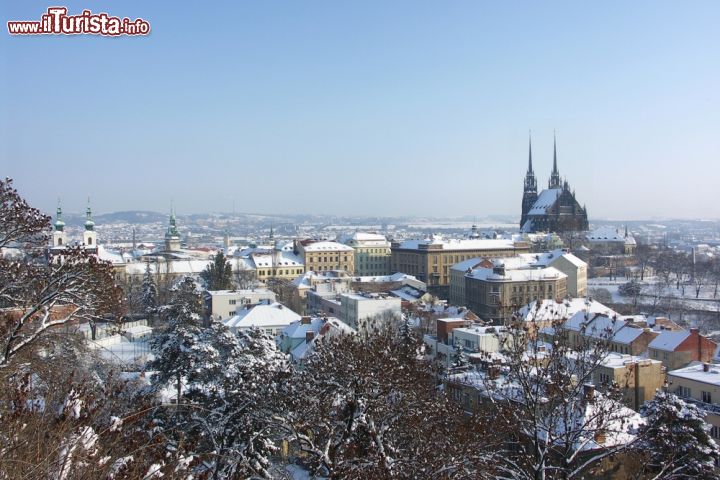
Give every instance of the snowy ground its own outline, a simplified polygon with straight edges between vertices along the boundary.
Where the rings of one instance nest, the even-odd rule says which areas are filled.
[[[122,365],[127,368],[137,368],[141,369],[152,357],[150,350],[148,338],[134,341],[130,341],[126,338],[116,334],[115,336],[97,341],[88,340],[88,345],[92,348],[98,351],[101,356],[107,360]]]
[[[685,285],[684,292],[682,288],[676,289],[674,284],[669,287],[665,288],[662,293],[662,298],[677,301],[681,301],[686,309],[713,312],[720,310],[720,294],[717,299],[713,297],[714,293],[714,286],[704,286],[701,290],[699,297],[695,299],[695,288],[691,285]],[[607,289],[610,293],[614,303],[633,303],[632,297],[623,297],[617,292],[620,286],[630,281],[629,279],[623,278],[611,280],[605,276],[596,278],[588,279],[588,289],[600,288]],[[653,278],[647,278],[642,284],[642,293],[638,303],[651,303],[656,292],[658,282]]]

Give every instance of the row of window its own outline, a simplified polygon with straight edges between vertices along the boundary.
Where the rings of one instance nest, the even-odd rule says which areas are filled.
[[[340,257],[339,255],[334,255],[336,256],[312,257],[312,256],[307,259],[308,263],[317,262],[326,262],[331,261],[338,262]],[[343,255],[343,261],[346,262],[348,261],[348,257],[347,255]]]
[[[276,275],[300,275],[303,273],[302,269],[278,269],[275,274]],[[258,276],[273,276],[272,272],[266,272],[262,270],[258,270]]]
[[[678,386],[677,392],[680,397],[691,398],[692,396],[692,392],[690,387],[682,386]],[[711,392],[705,391],[701,391],[701,401],[705,403],[712,403],[712,397]]]

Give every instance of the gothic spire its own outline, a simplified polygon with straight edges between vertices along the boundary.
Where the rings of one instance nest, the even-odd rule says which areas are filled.
[[[550,179],[549,184],[549,188],[561,188],[561,181],[559,171],[557,165],[557,157],[556,140],[556,136],[554,131],[553,140],[553,168]]]
[[[529,158],[528,169],[528,173],[535,173],[533,172],[532,161],[532,154],[531,135],[531,131],[529,134]]]
[[[524,192],[528,192],[537,193],[537,181],[533,170],[532,163],[532,153],[531,138],[531,134],[529,134],[529,151],[528,168],[525,179],[524,184]]]

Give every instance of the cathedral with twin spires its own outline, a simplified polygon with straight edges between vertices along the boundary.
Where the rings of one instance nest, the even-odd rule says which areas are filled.
[[[530,139],[528,169],[525,177],[520,226],[522,233],[545,232],[561,233],[571,231],[584,231],[588,230],[587,210],[576,201],[575,192],[571,190],[567,180],[562,181],[557,166],[557,153],[556,142],[554,137],[553,156],[553,169],[548,184],[548,188],[538,194],[537,183],[532,164],[532,148]]]

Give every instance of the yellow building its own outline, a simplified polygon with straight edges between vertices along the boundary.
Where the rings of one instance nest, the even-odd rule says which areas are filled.
[[[637,412],[645,401],[651,400],[657,390],[663,387],[665,379],[662,362],[630,355],[626,355],[610,352],[593,373],[593,382],[600,390],[604,390],[614,383],[623,391],[623,403]]]
[[[299,240],[294,243],[295,254],[300,255],[305,266],[305,271],[322,272],[336,270],[343,270],[349,273],[355,272],[354,251],[352,247],[335,242],[329,241]]]
[[[424,240],[408,240],[400,242],[393,242],[391,246],[391,268],[393,272],[403,272],[414,276],[425,283],[431,288],[442,294],[442,290],[449,290],[451,267],[459,262],[478,257],[487,258],[506,257],[529,252],[529,244],[505,239],[462,239],[445,240],[438,236]]]

